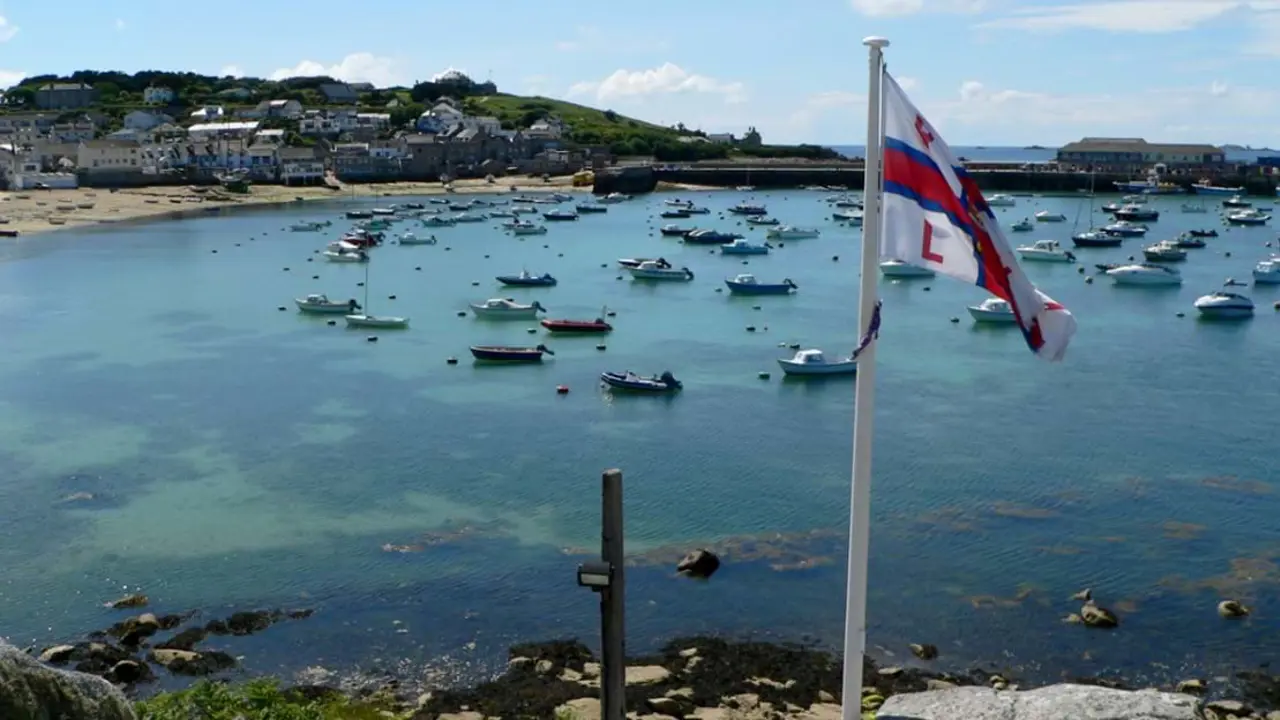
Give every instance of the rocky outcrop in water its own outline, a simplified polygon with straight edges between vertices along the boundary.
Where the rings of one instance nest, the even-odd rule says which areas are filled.
[[[85,673],[55,669],[42,664],[36,659],[9,645],[0,642],[0,718],[16,720],[54,718],[58,720],[137,720],[131,706],[121,693],[105,680]]]

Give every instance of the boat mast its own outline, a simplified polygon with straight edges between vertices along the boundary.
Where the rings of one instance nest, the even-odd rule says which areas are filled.
[[[366,259],[364,263],[365,269],[364,296],[364,316],[369,317],[369,303],[368,299],[369,295],[369,267],[371,260]]]

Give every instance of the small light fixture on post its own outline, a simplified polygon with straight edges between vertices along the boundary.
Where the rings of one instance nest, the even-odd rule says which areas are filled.
[[[606,562],[587,562],[579,565],[577,571],[577,581],[579,586],[588,588],[595,592],[602,592],[610,586],[612,580],[613,570],[612,566]]]

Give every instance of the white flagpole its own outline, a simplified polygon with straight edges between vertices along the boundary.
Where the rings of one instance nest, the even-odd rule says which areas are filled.
[[[843,653],[842,720],[859,720],[861,712],[862,671],[866,637],[866,612],[869,546],[870,496],[874,401],[875,358],[877,341],[873,340],[859,355],[855,387],[851,497],[846,600],[846,614]],[[859,318],[860,338],[870,328],[878,297],[879,249],[881,235],[882,191],[882,101],[883,49],[889,45],[888,39],[873,36],[864,39],[863,44],[869,48],[868,112],[864,184],[864,211],[861,265]]]

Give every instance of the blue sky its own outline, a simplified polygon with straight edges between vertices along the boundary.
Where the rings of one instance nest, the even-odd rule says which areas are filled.
[[[362,1],[311,0],[306,4],[241,0],[188,4],[147,0],[78,2],[75,7],[32,0],[0,0],[0,87],[26,74],[70,71],[81,68],[134,70],[156,68],[263,76],[326,73],[351,81],[409,84],[453,67],[496,82],[502,91],[569,99],[658,122],[740,133],[754,124],[769,142],[861,143],[865,135],[866,56],[859,40],[870,34],[889,36],[888,67],[951,145],[1058,144],[1086,135],[1141,136],[1149,140],[1280,145],[1280,0],[1120,0],[1072,3],[996,0],[650,0],[642,6],[574,0]]]

